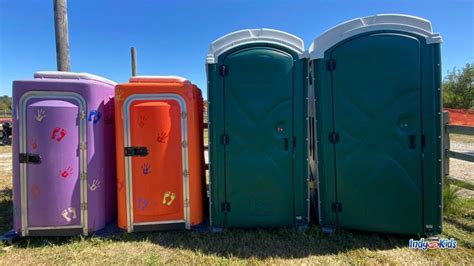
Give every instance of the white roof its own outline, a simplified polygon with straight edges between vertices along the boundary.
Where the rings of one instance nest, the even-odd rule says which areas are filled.
[[[145,75],[142,75],[138,76],[134,76],[130,78],[131,83],[132,82],[147,81],[153,82],[157,81],[168,82],[176,82],[185,83],[189,83],[191,82],[187,79],[183,77],[179,76],[167,75],[169,76],[161,76]]]
[[[103,83],[114,86],[116,85],[116,82],[107,79],[96,75],[85,73],[70,72],[56,71],[39,71],[34,74],[34,78],[39,78],[60,79],[76,79],[91,80]]]
[[[225,52],[237,46],[254,43],[269,43],[281,45],[298,53],[302,57],[304,53],[304,45],[303,40],[291,34],[278,30],[261,28],[263,29],[246,29],[233,32],[219,38],[210,44],[206,60],[206,64],[212,64],[217,63],[217,58]]]
[[[414,33],[425,37],[428,44],[435,43],[441,43],[443,38],[437,33],[433,33],[430,21],[418,17],[398,14],[380,14],[372,16],[358,18],[344,22],[328,30],[314,40],[309,49],[309,55],[310,59],[324,58],[324,52],[339,42],[343,40],[364,32],[383,30],[399,30]]]

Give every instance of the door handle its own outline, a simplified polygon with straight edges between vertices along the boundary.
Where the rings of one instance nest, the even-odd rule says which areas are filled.
[[[409,139],[409,149],[416,149],[416,136],[411,134],[412,135],[408,135]]]
[[[287,152],[288,150],[289,141],[288,138],[284,138],[284,148]]]

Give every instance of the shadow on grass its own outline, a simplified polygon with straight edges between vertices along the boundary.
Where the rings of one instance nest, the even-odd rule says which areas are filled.
[[[293,229],[264,229],[246,230],[240,229],[228,230],[223,233],[217,234],[209,232],[159,232],[126,234],[128,233],[119,233],[106,238],[115,242],[147,242],[173,249],[184,249],[207,255],[212,255],[224,257],[253,258],[263,259],[268,258],[301,258],[313,255],[338,254],[356,249],[383,250],[406,247],[410,237],[397,235],[350,231],[340,230],[332,234],[324,234],[318,226],[311,226],[307,231],[300,231]],[[85,237],[78,236],[74,237],[29,237],[21,239],[16,245],[21,248],[43,247],[53,245],[63,245],[80,241]],[[12,210],[11,189],[0,190],[0,232],[6,232],[12,228]],[[91,238],[104,238],[100,236],[90,236],[85,238],[87,242]]]
[[[209,232],[202,233],[196,232],[169,232],[135,233],[131,234],[123,233],[106,238],[114,242],[153,243],[171,249],[188,250],[207,255],[224,257],[253,258],[265,259],[270,258],[302,258],[313,255],[337,254],[356,249],[383,250],[406,247],[409,237],[405,236],[348,231],[341,230],[330,235],[322,232],[319,227],[313,226],[305,232],[289,229],[279,229],[229,230],[223,233],[217,234]],[[18,247],[30,248],[51,245],[60,245],[79,241],[82,237],[49,237],[47,238],[26,238],[18,243]],[[85,239],[102,237],[92,236]]]
[[[12,227],[13,213],[12,190],[11,189],[4,189],[0,190],[0,234],[4,234],[2,233],[8,231],[13,228]]]

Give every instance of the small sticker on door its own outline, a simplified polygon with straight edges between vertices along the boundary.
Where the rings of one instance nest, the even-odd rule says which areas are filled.
[[[54,127],[51,137],[51,139],[57,140],[55,141],[60,142],[66,135],[67,134],[65,129],[57,127],[55,129]]]
[[[72,174],[73,170],[74,169],[70,166],[69,165],[66,169],[62,170],[60,170],[60,175],[65,179]]]
[[[88,121],[91,122],[93,122],[93,124],[97,124],[100,120],[102,116],[101,112],[100,112],[97,110],[91,110],[89,113],[88,117]]]
[[[148,117],[145,115],[140,115],[138,120],[138,124],[140,128],[143,128],[146,124],[148,120]]]
[[[165,143],[169,136],[170,135],[166,132],[162,131],[160,132],[159,132],[157,136],[156,141],[160,143]]]
[[[33,185],[31,188],[31,193],[33,196],[33,197],[37,198],[41,196],[41,190],[39,186],[37,185]]]
[[[36,138],[32,138],[30,141],[30,146],[32,150],[36,150],[38,147],[37,139]]]
[[[115,99],[118,101],[122,100],[123,94],[124,94],[122,90],[121,89],[117,89],[115,95]]]
[[[151,173],[151,167],[148,163],[144,163],[142,166],[142,171],[144,175],[147,175]]]
[[[138,198],[137,201],[137,208],[142,211],[143,211],[148,207],[149,201],[146,199],[142,198]]]
[[[75,219],[77,218],[76,209],[74,207],[70,207],[65,209],[62,211],[62,216],[66,221],[70,222]]]
[[[90,191],[94,191],[98,189],[99,188],[100,188],[101,183],[99,179],[94,179],[92,183],[90,184],[88,184],[88,186],[90,190]]]
[[[171,192],[165,192],[163,198],[162,204],[165,205],[170,206],[174,201],[176,197],[175,193]]]
[[[38,109],[36,114],[35,117],[35,118],[38,122],[42,122],[42,121],[46,116],[46,114],[44,110],[42,109]]]

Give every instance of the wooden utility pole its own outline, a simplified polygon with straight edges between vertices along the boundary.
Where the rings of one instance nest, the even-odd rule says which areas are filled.
[[[131,64],[132,72],[132,76],[136,76],[137,74],[137,65],[136,52],[136,48],[132,47],[131,50]]]
[[[54,11],[55,29],[56,45],[57,67],[57,71],[71,71],[70,64],[69,40],[68,35],[68,29],[67,6],[67,0],[54,0]]]

